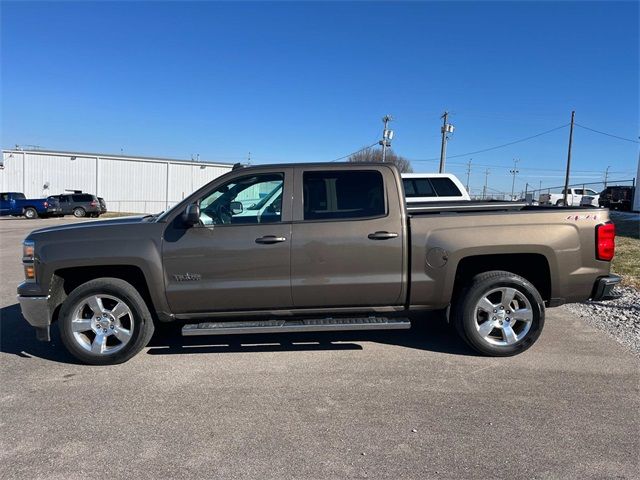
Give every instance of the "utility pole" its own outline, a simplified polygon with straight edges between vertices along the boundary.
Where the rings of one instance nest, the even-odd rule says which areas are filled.
[[[485,180],[483,190],[483,200],[487,199],[486,198],[487,185],[488,181],[489,170],[488,167],[485,171]]]
[[[511,198],[513,201],[514,196],[515,180],[516,176],[519,172],[519,170],[517,170],[517,163],[521,160],[517,159],[514,159],[514,168],[510,170],[511,175],[512,173],[513,178],[512,183]]]
[[[443,124],[441,128],[442,137],[441,150],[439,170],[439,173],[444,173],[445,168],[446,152],[446,146],[448,138],[448,134],[454,132],[454,125],[447,123],[449,114],[446,110],[441,117],[443,120]]]
[[[392,115],[386,115],[382,118],[383,124],[384,122],[383,135],[382,139],[379,143],[382,147],[382,162],[384,163],[386,160],[386,149],[391,146],[391,141],[393,137],[393,131],[388,129],[388,123],[393,120]]]
[[[607,166],[605,173],[604,180],[604,186],[606,189],[607,185],[609,169],[611,168],[611,166]]]
[[[575,111],[572,111],[571,115],[570,130],[567,161],[563,200],[565,207],[567,204],[567,197],[569,185],[571,156],[573,133],[574,127]]]
[[[471,167],[472,159],[470,159],[467,164],[467,172],[466,189],[469,194],[469,183],[470,179]]]

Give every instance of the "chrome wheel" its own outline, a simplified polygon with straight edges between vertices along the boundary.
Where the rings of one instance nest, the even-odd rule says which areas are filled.
[[[71,323],[71,330],[75,342],[85,350],[97,355],[103,355],[115,353],[121,349],[131,340],[134,326],[133,315],[131,309],[125,302],[118,298],[110,295],[97,294],[87,297],[78,303],[73,313]]]
[[[509,287],[503,287],[490,290],[477,302],[474,312],[475,326],[481,337],[488,343],[501,346],[512,345],[525,338],[531,327],[533,320],[533,310],[531,304],[525,295],[517,289]]]

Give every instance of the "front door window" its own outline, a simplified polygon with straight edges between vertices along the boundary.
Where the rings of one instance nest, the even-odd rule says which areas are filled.
[[[268,174],[254,175],[238,178],[218,188],[201,199],[200,204],[200,219],[203,225],[222,225],[231,224],[235,225],[250,224],[276,223],[281,221],[282,211],[283,174]]]

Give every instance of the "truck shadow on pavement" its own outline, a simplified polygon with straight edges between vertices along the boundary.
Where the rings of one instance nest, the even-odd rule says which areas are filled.
[[[371,342],[421,350],[462,355],[477,355],[457,335],[452,327],[448,325],[444,316],[438,313],[422,314],[422,318],[414,318],[412,328],[407,330],[384,330],[266,334],[230,335],[191,337],[182,337],[180,331],[182,324],[162,324],[156,327],[156,332],[149,345],[148,355],[170,355],[212,353],[280,352],[297,351],[352,350],[362,350],[366,348],[359,342]]]
[[[28,359],[34,357],[40,358],[57,362],[79,364],[77,360],[69,354],[61,343],[57,326],[54,326],[51,330],[51,342],[42,342],[37,340],[34,329],[24,320],[20,312],[18,303],[0,309],[0,351]]]
[[[161,324],[156,327],[156,331],[148,346],[147,354],[152,355],[169,355],[243,353],[303,351],[363,350],[367,347],[355,342],[372,342],[414,349],[460,355],[476,355],[455,333],[440,313],[425,314],[408,330],[393,330],[336,332],[209,336],[195,337],[182,337],[180,331],[182,324]],[[61,342],[58,329],[55,323],[51,330],[51,342],[41,342],[36,339],[34,330],[22,317],[18,303],[0,309],[0,351],[24,358],[31,358],[35,357],[56,362],[78,364],[79,362],[66,351]]]

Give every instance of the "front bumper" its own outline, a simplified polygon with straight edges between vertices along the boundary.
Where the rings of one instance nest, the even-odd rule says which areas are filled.
[[[43,341],[50,341],[50,336],[51,313],[50,306],[50,296],[24,296],[18,295],[18,298],[23,316],[36,330],[37,339]]]
[[[601,277],[595,282],[592,296],[591,300],[610,300],[615,299],[620,297],[620,295],[614,294],[613,290],[616,285],[620,283],[621,277],[612,274],[605,277]]]

